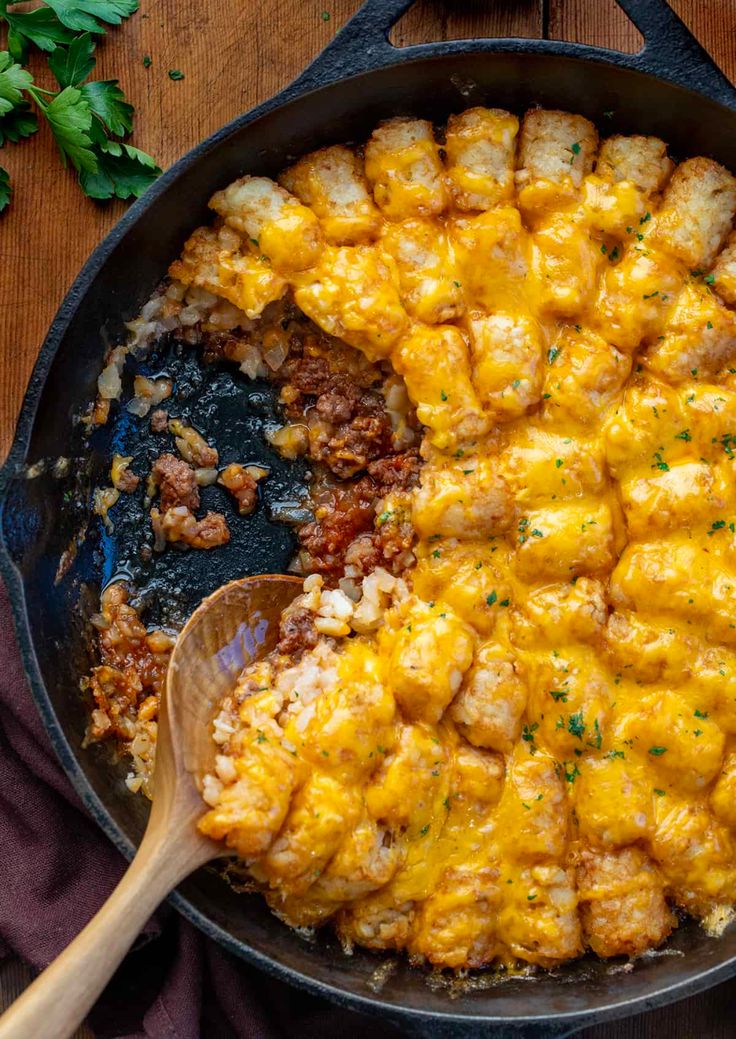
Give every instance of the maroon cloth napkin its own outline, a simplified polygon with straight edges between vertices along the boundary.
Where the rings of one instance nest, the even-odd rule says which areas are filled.
[[[124,872],[126,862],[88,815],[59,765],[33,704],[13,631],[7,593],[0,582],[0,957],[13,954],[37,970],[43,968],[61,952],[110,894]],[[206,938],[167,905],[155,915],[102,996],[89,1020],[98,1039],[291,1039],[298,1034],[301,1039],[393,1039],[401,1034],[393,1027],[337,1007],[284,985],[236,959]]]

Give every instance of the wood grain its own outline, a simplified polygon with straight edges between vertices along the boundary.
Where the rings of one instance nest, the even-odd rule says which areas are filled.
[[[118,78],[138,110],[134,143],[155,155],[164,167],[225,122],[275,92],[297,74],[359,6],[359,0],[219,0],[204,5],[198,0],[142,0],[140,13],[106,39],[99,51],[99,78]],[[101,206],[83,198],[71,173],[64,173],[49,134],[44,129],[32,141],[3,150],[2,162],[12,174],[16,195],[12,208],[0,221],[0,458],[9,447],[16,416],[37,350],[58,305],[84,260],[125,209],[121,203]],[[396,45],[446,38],[486,35],[550,36],[632,51],[640,47],[640,37],[612,0],[446,0],[420,0],[393,31]],[[732,1039],[736,1034],[733,1011],[736,983],[730,983],[685,1002],[622,1022],[602,1025],[584,1031],[584,1039]],[[736,0],[671,0],[675,9],[728,75],[736,81]],[[186,77],[177,83],[168,79],[168,69],[180,69]],[[0,974],[0,1005],[10,974]],[[151,68],[143,67],[144,54],[152,56]]]

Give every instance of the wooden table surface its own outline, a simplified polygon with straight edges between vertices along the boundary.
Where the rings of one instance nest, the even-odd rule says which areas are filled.
[[[227,121],[279,90],[309,62],[359,6],[359,0],[210,0],[141,0],[141,12],[107,38],[98,50],[98,78],[118,78],[138,111],[133,143],[155,155],[163,168]],[[71,174],[63,172],[50,135],[44,129],[32,140],[3,150],[1,160],[11,173],[16,193],[11,209],[0,220],[0,458],[6,453],[27,381],[41,340],[65,292],[87,256],[124,211],[123,203],[100,206],[82,196]],[[636,51],[641,38],[612,0],[467,0],[455,3],[420,0],[394,30],[393,41],[400,44],[482,35],[546,36]],[[736,1036],[736,981],[673,1007],[585,1030],[583,1039],[731,1039]],[[736,81],[736,0],[670,0],[675,9],[731,79]],[[0,1000],[23,982],[23,971],[0,973]],[[167,75],[169,69],[181,69],[185,79],[173,82]],[[144,68],[143,55],[151,55],[152,65]]]

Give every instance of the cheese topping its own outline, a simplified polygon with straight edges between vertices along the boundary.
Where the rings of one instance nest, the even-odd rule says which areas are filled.
[[[450,119],[443,148],[425,120],[395,119],[378,127],[360,155],[340,146],[301,159],[280,181],[246,177],[213,197],[219,229],[196,231],[171,274],[232,301],[253,317],[287,288],[314,323],[400,374],[424,428],[422,475],[411,506],[418,545],[408,590],[384,598],[383,626],[312,649],[291,668],[270,660],[245,675],[230,709],[234,727],[201,830],[237,849],[283,919],[300,927],[333,919],[344,940],[376,948],[406,948],[412,956],[455,969],[521,961],[552,967],[591,948],[601,956],[637,954],[662,942],[675,924],[670,905],[704,918],[736,902],[736,316],[735,178],[711,159],[691,158],[675,168],[657,138],[613,136],[599,148],[596,127],[580,116],[534,109],[520,122],[508,112],[477,108]],[[327,633],[351,631],[350,606],[342,620]]]

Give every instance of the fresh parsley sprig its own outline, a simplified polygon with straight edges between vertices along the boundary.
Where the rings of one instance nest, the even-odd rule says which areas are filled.
[[[39,114],[53,132],[64,166],[73,165],[83,192],[94,199],[139,197],[161,172],[153,158],[123,140],[132,130],[134,108],[125,98],[117,80],[88,80],[96,65],[94,35],[105,34],[105,25],[116,25],[138,9],[138,0],[45,0],[45,5],[29,12],[17,12],[13,9],[18,0],[0,0],[0,23],[7,23],[8,50],[0,52],[0,149],[8,142],[16,144],[37,131]],[[46,53],[48,65],[60,89],[49,91],[37,85],[25,65],[31,46]],[[0,213],[9,204],[12,193],[8,172],[0,166]]]

